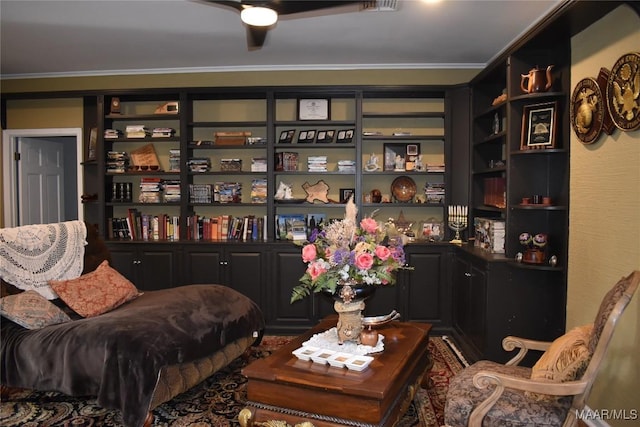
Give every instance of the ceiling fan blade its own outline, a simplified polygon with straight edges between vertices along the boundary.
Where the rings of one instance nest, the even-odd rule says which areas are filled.
[[[351,4],[364,3],[362,0],[352,0],[354,1],[347,0],[339,1],[334,0],[320,1],[312,0],[314,1],[303,1],[295,0],[291,1],[287,0],[273,0],[264,2],[248,0],[250,1],[245,1],[245,4],[255,4],[260,3],[275,10],[280,15],[286,15],[332,8]]]
[[[249,50],[256,50],[260,49],[263,45],[266,39],[267,34],[269,27],[262,27],[246,25],[247,37],[247,43]]]

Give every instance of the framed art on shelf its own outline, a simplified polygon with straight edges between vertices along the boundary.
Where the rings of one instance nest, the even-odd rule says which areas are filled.
[[[281,132],[279,138],[278,143],[291,143],[295,134],[295,129],[291,130],[285,130]]]
[[[333,142],[335,131],[333,130],[319,130],[317,134],[317,137],[316,142],[319,143],[329,143]]]
[[[351,143],[353,139],[354,130],[352,129],[341,129],[343,130],[339,130],[337,135],[336,142],[339,143]]]
[[[298,120],[330,120],[330,100],[322,98],[323,99],[298,99]]]
[[[91,128],[90,133],[89,139],[87,147],[87,155],[86,160],[89,161],[96,160],[97,158],[97,128]]]
[[[356,189],[352,188],[341,188],[340,191],[340,203],[347,203],[350,197],[354,195]]]
[[[525,106],[523,110],[521,150],[556,148],[557,102],[551,102]]]

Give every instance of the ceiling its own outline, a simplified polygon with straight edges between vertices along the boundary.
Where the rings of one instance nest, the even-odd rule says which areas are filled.
[[[397,0],[397,11],[361,11],[357,5],[347,5],[328,10],[283,16],[268,34],[264,46],[258,50],[248,50],[245,29],[236,10],[203,0],[67,1],[0,0],[0,71],[3,78],[75,76],[253,70],[415,68],[482,68],[529,28],[530,28],[563,0],[444,0],[433,5],[421,0]]]

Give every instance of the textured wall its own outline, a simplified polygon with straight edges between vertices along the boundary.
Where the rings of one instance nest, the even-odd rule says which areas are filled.
[[[616,129],[611,136],[604,134],[593,144],[584,146],[571,131],[570,223],[568,289],[567,329],[593,321],[602,297],[618,279],[640,268],[640,130],[625,132]],[[597,380],[587,404],[593,409],[613,409],[640,410],[638,398],[640,391],[640,295],[636,295],[618,325],[603,370]],[[574,37],[572,41],[572,89],[583,77],[597,77],[600,67],[611,69],[619,57],[628,52],[640,52],[640,18],[627,6],[622,6]],[[631,425],[639,421],[606,419],[610,425]]]

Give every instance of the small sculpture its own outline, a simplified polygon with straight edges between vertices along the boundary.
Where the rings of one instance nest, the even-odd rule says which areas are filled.
[[[274,197],[277,200],[287,200],[292,199],[292,192],[291,185],[285,184],[285,183],[281,181],[279,185],[278,189]]]
[[[394,161],[395,166],[394,170],[397,171],[404,171],[405,169],[405,158],[401,156],[398,153],[395,158],[395,163]]]
[[[365,170],[370,172],[375,171],[380,169],[378,157],[375,153],[371,153],[370,157],[365,166]]]
[[[425,170],[425,166],[423,162],[423,158],[421,153],[420,155],[417,156],[414,163],[414,167],[416,171],[423,171]]]
[[[329,200],[327,196],[329,187],[323,180],[319,180],[317,183],[312,185],[306,182],[301,186],[307,194],[306,201],[312,204],[316,199],[324,203],[329,203]]]

